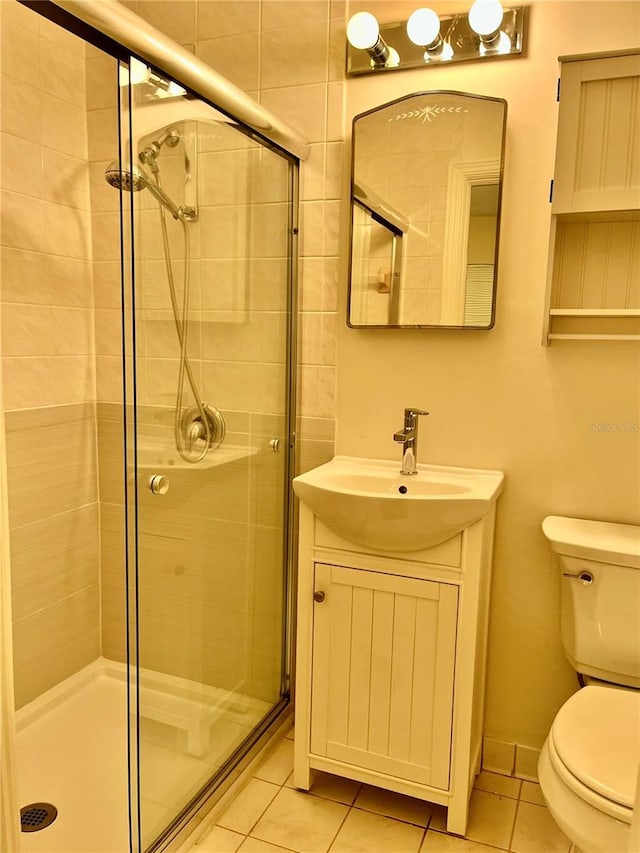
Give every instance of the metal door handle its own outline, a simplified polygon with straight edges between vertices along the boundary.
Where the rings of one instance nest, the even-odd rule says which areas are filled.
[[[150,476],[148,483],[150,491],[155,495],[164,495],[168,492],[170,483],[168,478],[165,475],[158,474]]]
[[[325,599],[325,593],[322,591],[316,591],[314,594],[314,601],[318,603],[322,603]]]

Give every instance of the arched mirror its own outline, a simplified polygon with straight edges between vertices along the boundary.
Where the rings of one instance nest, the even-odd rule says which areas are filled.
[[[352,327],[440,327],[474,329],[490,329],[494,323],[501,194],[507,105],[505,100],[449,91],[437,91],[409,95],[354,117],[351,194],[352,216],[348,325]]]

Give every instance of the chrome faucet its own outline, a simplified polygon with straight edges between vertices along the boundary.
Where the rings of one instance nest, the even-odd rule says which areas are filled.
[[[429,412],[413,408],[405,408],[404,413],[404,424],[403,429],[394,433],[393,438],[396,442],[402,443],[403,447],[401,474],[410,475],[414,475],[418,473],[416,468],[417,458],[418,416],[427,416]]]

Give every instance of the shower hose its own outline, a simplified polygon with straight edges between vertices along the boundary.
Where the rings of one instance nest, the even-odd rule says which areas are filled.
[[[172,265],[165,211],[163,205],[159,204],[164,257],[175,326],[180,348],[180,353],[174,421],[174,432],[176,447],[181,458],[189,463],[196,463],[202,460],[212,445],[213,437],[210,421],[194,378],[187,350],[190,289],[190,239],[187,225],[181,208],[178,217],[182,227],[184,239],[184,270],[182,314],[179,310]],[[188,380],[199,413],[202,429],[195,424],[196,434],[190,434],[186,442],[181,423],[182,416],[185,376]],[[188,444],[194,445],[198,438],[204,439],[204,447],[196,456],[189,453]],[[159,170],[155,169],[154,174],[156,184],[162,189]]]

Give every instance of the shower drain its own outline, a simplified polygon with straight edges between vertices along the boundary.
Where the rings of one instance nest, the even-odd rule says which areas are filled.
[[[33,832],[41,830],[53,823],[57,816],[57,811],[56,807],[48,803],[33,803],[23,807],[20,811],[21,827],[22,832]]]

